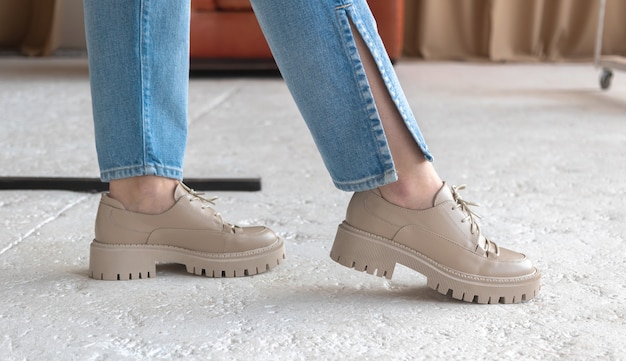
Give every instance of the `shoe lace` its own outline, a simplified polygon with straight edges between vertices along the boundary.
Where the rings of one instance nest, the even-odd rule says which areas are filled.
[[[198,192],[191,188],[181,182],[181,184],[186,191],[192,196],[189,200],[191,202],[198,200],[202,202],[201,209],[203,210],[208,208],[212,210],[214,215],[219,219],[222,224],[230,228],[231,233],[235,233],[236,228],[240,227],[229,223],[224,221],[221,216],[212,206],[216,206],[217,195],[209,198],[204,197],[205,192]]]
[[[216,205],[215,201],[219,198],[215,196],[214,196],[210,198],[207,198],[202,195],[206,194],[202,192],[198,192],[192,189],[185,186],[190,195],[192,195],[192,196],[189,201],[199,200],[203,203],[202,205],[202,209],[211,208]]]
[[[470,232],[472,235],[477,234],[477,243],[475,251],[480,248],[487,254],[491,253],[497,256],[500,254],[500,250],[497,244],[482,236],[480,227],[477,221],[481,216],[474,212],[470,207],[479,207],[480,205],[476,203],[467,201],[461,198],[459,191],[463,190],[467,187],[464,184],[459,186],[452,186],[451,189],[453,197],[456,203],[453,209],[459,209],[467,216],[460,221],[464,223],[469,221],[470,225]],[[484,240],[483,244],[480,244],[481,240]]]

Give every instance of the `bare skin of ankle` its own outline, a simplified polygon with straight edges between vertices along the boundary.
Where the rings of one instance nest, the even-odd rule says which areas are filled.
[[[356,42],[383,126],[398,175],[398,181],[378,188],[384,198],[392,203],[405,208],[416,209],[425,209],[433,207],[434,197],[444,184],[431,163],[425,159],[424,155],[406,126],[389,94],[373,58],[368,48],[354,27],[352,28]]]
[[[159,214],[171,208],[175,204],[174,193],[175,189],[178,184],[178,180],[155,176],[140,176],[114,180],[110,181],[109,192],[110,197],[122,203],[127,210],[134,212],[146,214]]]

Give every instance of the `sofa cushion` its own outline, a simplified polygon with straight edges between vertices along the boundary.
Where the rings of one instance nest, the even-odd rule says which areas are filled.
[[[249,0],[215,0],[218,11],[253,11]]]
[[[198,11],[215,11],[217,7],[216,4],[216,0],[192,0],[191,5],[192,9]]]
[[[194,61],[223,59],[232,60],[260,60],[271,59],[272,55],[250,6],[249,0],[192,0],[191,25],[190,56]],[[381,37],[392,60],[399,58],[402,52],[404,11],[405,0],[369,0],[369,4],[376,19]],[[216,7],[210,11],[199,10],[197,6],[203,6],[208,9],[212,6]],[[312,1],[323,1],[321,0],[308,0]]]

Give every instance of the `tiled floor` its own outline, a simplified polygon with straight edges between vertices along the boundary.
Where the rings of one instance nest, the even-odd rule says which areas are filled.
[[[93,281],[87,277],[88,249],[99,195],[56,191],[0,191],[0,360],[136,360],[140,359],[291,360],[440,360],[616,360],[624,358],[626,326],[626,74],[617,73],[611,91],[599,91],[596,71],[589,65],[510,65],[403,62],[396,68],[444,178],[455,184],[468,183],[466,198],[481,203],[483,231],[499,244],[526,252],[543,272],[543,290],[537,298],[524,304],[483,306],[453,301],[427,288],[425,278],[400,267],[390,282],[341,267],[327,257],[337,224],[341,221],[349,195],[334,189],[284,83],[277,77],[195,77],[190,84],[190,132],[186,170],[188,177],[263,177],[262,192],[220,192],[217,208],[226,220],[242,224],[265,223],[286,239],[288,255],[284,264],[265,275],[236,279],[211,279],[188,275],[181,266],[161,266],[156,279],[126,282]],[[0,58],[0,174],[4,176],[98,176],[92,133],[87,65],[84,59],[29,60],[20,58]]]

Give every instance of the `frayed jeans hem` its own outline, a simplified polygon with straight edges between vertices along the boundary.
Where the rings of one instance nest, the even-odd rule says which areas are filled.
[[[377,175],[370,177],[354,181],[346,182],[339,182],[335,181],[333,182],[336,188],[343,191],[350,192],[358,192],[365,191],[377,188],[384,185],[391,183],[396,182],[398,179],[396,171],[392,169],[388,171],[381,175]]]
[[[181,180],[183,179],[183,174],[182,169],[151,165],[147,165],[145,166],[138,166],[101,170],[100,176],[101,182],[109,182],[112,180],[134,177],[151,175],[156,176]]]

